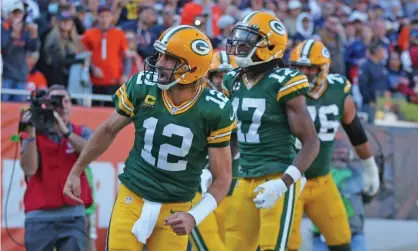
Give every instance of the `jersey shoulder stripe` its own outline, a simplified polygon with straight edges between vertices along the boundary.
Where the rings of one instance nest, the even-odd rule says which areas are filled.
[[[223,128],[216,131],[211,132],[210,136],[207,139],[209,144],[210,143],[218,143],[226,141],[229,141],[231,136],[231,132],[237,127],[237,123],[235,119],[232,124],[228,126]]]
[[[350,81],[343,75],[339,74],[328,74],[327,77],[327,81],[331,88],[343,90],[344,94],[349,95],[351,92],[352,85]]]
[[[130,79],[117,90],[113,98],[117,111],[122,115],[128,116],[129,117],[133,117],[134,115],[134,109],[133,100],[132,102],[129,94],[128,94],[131,90],[129,89],[133,88],[134,83],[131,83],[137,80],[137,75],[133,75]]]
[[[277,94],[277,101],[279,101],[286,97],[290,97],[297,96],[301,94],[306,94],[308,91],[309,87],[309,83],[307,77],[299,72],[297,72],[294,76],[290,78],[285,82],[283,80],[282,86],[279,90]]]

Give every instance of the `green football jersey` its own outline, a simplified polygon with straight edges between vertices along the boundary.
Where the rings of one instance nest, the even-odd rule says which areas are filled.
[[[239,144],[240,155],[238,177],[258,177],[273,173],[281,173],[285,171],[288,166],[292,164],[296,154],[295,145],[295,137],[292,132],[288,120],[286,106],[286,102],[297,96],[308,94],[309,86],[306,76],[302,75],[299,71],[287,68],[278,68],[264,77],[254,85],[250,85],[244,76],[236,78],[237,70],[232,71],[225,75],[224,80],[224,84],[231,96],[231,100],[238,119],[238,125],[237,136]]]
[[[338,129],[340,125],[340,121],[344,112],[344,106],[345,98],[350,94],[351,84],[345,77],[339,74],[329,74],[327,77],[327,84],[321,87],[315,88],[307,97],[307,103],[308,109],[314,123],[320,142],[320,151],[317,157],[305,173],[306,178],[313,178],[325,175],[330,172],[333,148],[334,148],[334,140]]]
[[[135,137],[134,144],[125,163],[124,172],[118,176],[121,183],[138,195],[150,201],[165,203],[192,201],[200,184],[200,175],[205,165],[209,147],[224,147],[229,145],[232,129],[237,125],[232,105],[228,98],[222,93],[199,86],[197,93],[194,98],[177,107],[173,105],[166,93],[157,87],[156,83],[150,80],[151,75],[142,72],[132,76],[127,83],[120,87],[113,97],[117,112],[132,119],[135,127]]]
[[[227,195],[227,196],[231,196],[236,184],[236,179],[239,167],[239,153],[237,153],[236,156],[233,157],[232,162],[232,175],[233,179],[231,183],[230,189]],[[226,89],[224,85],[222,85],[222,93],[224,93],[229,99],[230,95],[229,93]],[[206,83],[205,87],[209,89],[209,90],[217,88]],[[234,128],[233,131],[234,133],[236,130],[236,128]],[[201,190],[199,187],[199,192],[201,192]],[[208,159],[207,160],[208,162],[206,163],[209,163]]]

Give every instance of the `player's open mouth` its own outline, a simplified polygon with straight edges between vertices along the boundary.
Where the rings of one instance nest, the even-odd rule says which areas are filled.
[[[158,72],[158,81],[160,82],[164,82],[168,81],[169,78],[168,78],[167,74],[163,73],[165,72],[159,71]]]

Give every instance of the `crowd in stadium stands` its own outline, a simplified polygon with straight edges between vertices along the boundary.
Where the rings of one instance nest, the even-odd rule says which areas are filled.
[[[412,103],[418,103],[418,0],[286,0],[164,0],[25,0],[20,1],[3,0],[1,44],[3,88],[22,89],[32,90],[56,84],[63,85],[73,94],[113,94],[119,85],[129,79],[131,75],[143,69],[143,60],[153,54],[153,43],[166,28],[176,24],[184,24],[197,26],[211,38],[214,48],[224,50],[226,39],[235,23],[252,10],[265,10],[273,12],[283,21],[289,34],[289,42],[285,57],[286,61],[293,47],[300,41],[311,38],[322,40],[329,50],[332,58],[331,72],[345,74],[354,84],[353,95],[357,103],[362,110],[370,114],[376,110],[376,96],[383,96],[393,99],[404,99]],[[21,101],[24,96],[2,95],[2,101]],[[111,105],[110,102],[95,101],[92,105]]]

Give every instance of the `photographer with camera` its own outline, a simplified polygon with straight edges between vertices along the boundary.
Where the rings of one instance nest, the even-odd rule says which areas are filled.
[[[92,204],[92,193],[85,172],[81,176],[81,200],[75,201],[63,195],[62,191],[68,174],[92,133],[87,127],[70,123],[71,101],[68,91],[62,85],[52,85],[45,94],[40,91],[34,92],[31,98],[31,108],[23,113],[19,126],[22,141],[21,166],[24,172],[27,185],[24,197],[24,204],[26,217],[25,222],[25,245],[27,251],[51,251],[55,248],[59,251],[84,251],[87,247],[87,236],[85,224],[85,208]]]

